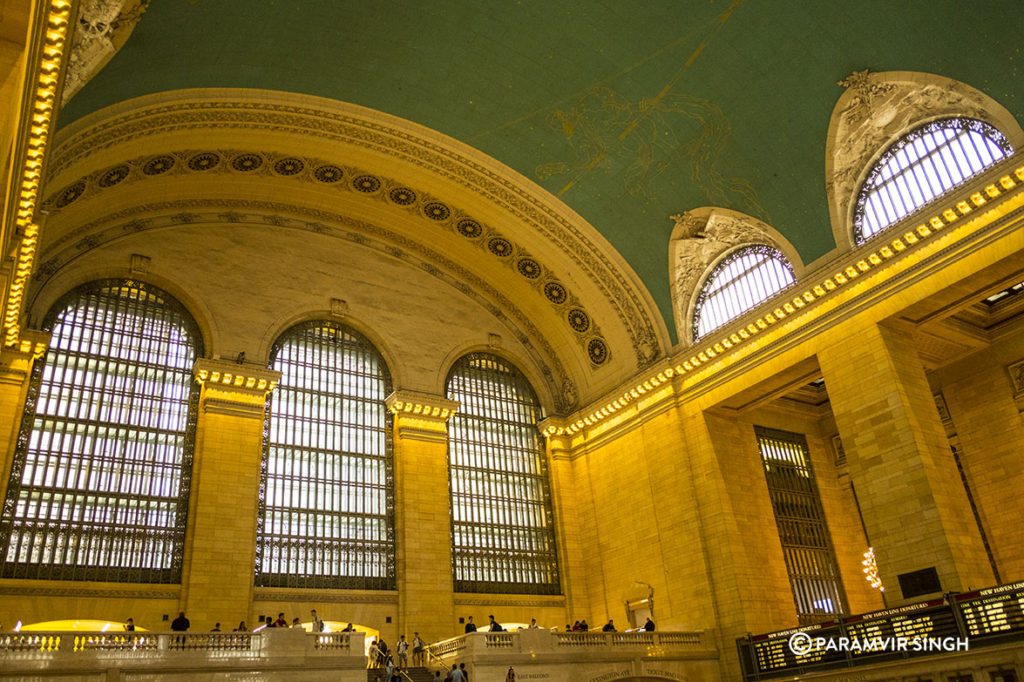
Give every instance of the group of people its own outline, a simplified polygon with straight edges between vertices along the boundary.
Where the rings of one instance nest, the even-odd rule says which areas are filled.
[[[586,620],[584,619],[580,621],[575,621],[573,625],[566,624],[565,631],[579,632],[582,631],[584,632],[589,631],[589,626]],[[638,628],[639,631],[651,632],[655,630],[655,624],[649,616],[642,627]],[[602,628],[602,632],[618,632],[612,619],[610,619]]]
[[[400,670],[408,666],[408,656],[411,648],[414,666],[422,666],[424,661],[426,644],[416,631],[411,642],[407,641],[405,635],[401,635],[393,651],[389,649],[385,640],[381,638],[371,642],[369,658],[371,667],[384,668],[386,672],[386,682],[392,682],[393,678],[400,677]]]

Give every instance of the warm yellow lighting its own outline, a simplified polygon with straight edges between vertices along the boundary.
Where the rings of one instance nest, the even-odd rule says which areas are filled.
[[[942,214],[948,223],[954,222],[959,217],[956,212],[951,209],[946,209]]]
[[[867,260],[872,264],[877,266],[881,264],[882,260],[877,253],[873,253],[869,255]]]
[[[976,192],[970,195],[970,199],[976,206],[980,206],[986,203],[986,199],[985,199],[980,192]]]
[[[930,235],[931,231],[926,225],[922,224],[916,228],[917,233],[922,237],[926,237]]]
[[[1017,168],[1014,172],[1014,173],[1020,181],[1024,182],[1024,166],[1022,166]]]
[[[990,184],[983,189],[987,193],[989,197],[993,198],[997,197],[1001,194],[1001,190],[994,184]]]
[[[869,547],[864,553],[862,563],[863,569],[866,579],[872,587],[880,591],[884,592],[885,589],[878,573],[878,569],[873,547]]]

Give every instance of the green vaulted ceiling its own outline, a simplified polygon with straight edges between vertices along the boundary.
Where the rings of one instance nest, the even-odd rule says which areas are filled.
[[[1015,4],[992,5],[932,0],[736,0],[457,0],[357,2],[346,0],[153,0],[123,49],[61,112],[61,125],[126,98],[180,88],[247,87],[306,93],[364,105],[433,128],[493,156],[558,196],[603,234],[642,278],[672,330],[667,257],[672,214],[703,205],[722,206],[755,215],[785,234],[807,264],[834,248],[824,188],[824,145],[831,112],[843,89],[836,83],[857,69],[923,71],[956,79],[982,90],[1024,121],[1024,88],[1021,83],[1024,12]]]

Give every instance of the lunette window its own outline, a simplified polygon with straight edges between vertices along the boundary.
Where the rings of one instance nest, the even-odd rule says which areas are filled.
[[[394,500],[391,418],[384,401],[391,391],[391,377],[381,354],[366,338],[349,328],[333,322],[311,321],[289,329],[272,348],[271,366],[283,374],[273,394],[268,398],[257,539],[256,585],[315,588],[394,589],[395,582]]]
[[[1013,149],[1002,133],[987,123],[973,119],[957,117],[938,120],[915,129],[890,146],[876,163],[864,183],[855,205],[854,222],[854,236],[857,244],[861,244],[891,225],[988,167],[1013,153]]]
[[[203,348],[194,320],[176,300],[154,286],[132,281],[102,281],[89,284],[68,293],[54,306],[42,327],[53,332],[46,356],[34,366],[0,526],[0,573],[1,577],[153,583],[171,583],[180,581],[192,463],[198,394],[191,369]]]
[[[693,323],[693,336],[696,341],[723,327],[731,321],[740,317],[795,282],[792,266],[778,250],[768,245],[748,245],[735,250],[718,263],[705,280],[696,302]]]
[[[453,569],[456,591],[469,592],[555,594],[560,590],[547,466],[537,425],[542,411],[532,388],[518,369],[503,359],[490,354],[476,353],[462,357],[452,368],[446,384],[447,397],[462,404],[449,422],[448,452],[451,501]]]

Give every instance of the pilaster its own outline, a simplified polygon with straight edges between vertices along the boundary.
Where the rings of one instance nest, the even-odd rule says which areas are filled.
[[[571,614],[589,613],[586,587],[588,580],[580,520],[587,517],[578,491],[572,451],[572,437],[565,433],[565,420],[554,418],[546,418],[538,426],[545,437],[555,521],[555,535],[559,548],[558,556],[562,591],[566,598],[566,617],[571,618]]]
[[[393,392],[386,400],[387,409],[393,414],[394,441],[396,553],[399,602],[398,633],[411,640],[415,631],[428,643],[455,635],[449,488],[447,452],[447,423],[460,404],[437,395],[402,390]]]
[[[251,619],[258,505],[266,398],[281,377],[279,372],[217,360],[198,359],[193,372],[201,388],[192,480],[191,502],[182,585],[181,606],[197,629],[206,629],[216,621],[233,622]]]
[[[898,575],[935,567],[943,591],[984,587],[994,581],[925,373],[910,334],[902,330],[874,324],[860,331],[856,338],[822,351],[818,356],[869,540],[873,544],[880,574],[891,600],[912,598],[901,593]]]

